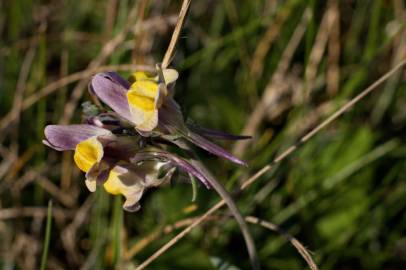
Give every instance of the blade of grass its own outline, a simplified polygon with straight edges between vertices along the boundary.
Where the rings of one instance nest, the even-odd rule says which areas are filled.
[[[123,219],[122,201],[120,196],[116,196],[114,199],[113,220],[113,233],[112,237],[113,245],[113,253],[112,251],[113,256],[112,260],[113,264],[113,266],[118,267],[120,263],[121,257],[121,239],[122,217]]]
[[[51,237],[52,217],[52,202],[51,199],[48,203],[47,217],[45,233],[44,246],[41,260],[40,269],[41,270],[45,270],[46,268],[48,256],[50,239]]]
[[[331,190],[335,187],[342,183],[346,179],[353,174],[359,171],[371,163],[383,157],[395,149],[399,146],[399,142],[396,140],[391,140],[377,147],[362,157],[345,167],[337,173],[327,179],[322,181],[322,192]],[[301,209],[302,209],[311,202],[315,200],[320,194],[313,190],[312,190],[297,199],[297,202],[290,205],[286,207],[281,211],[274,216],[273,221],[279,224],[284,222],[291,217]]]

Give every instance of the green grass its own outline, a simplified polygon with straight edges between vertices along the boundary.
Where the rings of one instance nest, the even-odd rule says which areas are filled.
[[[52,201],[49,201],[48,205],[47,216],[45,232],[45,238],[43,242],[44,244],[40,267],[41,270],[45,270],[47,267],[47,262],[49,250],[50,243],[51,239],[52,219]]]
[[[185,115],[203,126],[240,134],[251,114],[259,104],[305,9],[310,9],[313,14],[277,91],[287,84],[289,89],[268,107],[242,157],[249,163],[249,168],[241,168],[199,151],[203,161],[229,190],[270,162],[307,132],[338,109],[347,100],[358,94],[404,58],[406,25],[400,16],[406,12],[403,1],[338,1],[340,28],[339,38],[338,93],[329,94],[325,75],[333,67],[329,58],[331,47],[327,45],[317,66],[315,85],[308,100],[304,96],[306,83],[305,72],[311,64],[310,57],[329,1],[192,1],[187,23],[182,31],[172,64],[180,73],[175,98],[181,105]],[[405,201],[406,149],[404,144],[406,132],[406,85],[403,73],[396,74],[352,109],[314,137],[288,158],[235,198],[242,212],[278,224],[308,247],[320,269],[401,269],[404,262]],[[196,210],[184,211],[191,205],[195,187],[181,183],[148,191],[141,201],[142,209],[136,213],[122,212],[122,198],[109,195],[100,190],[93,194],[88,192],[84,184],[84,176],[69,160],[62,165],[62,154],[42,145],[44,125],[59,122],[77,82],[62,87],[21,112],[18,122],[13,122],[0,131],[0,269],[78,269],[85,264],[90,269],[128,269],[139,264],[175,235],[178,229],[149,238],[153,233],[166,226],[201,214],[219,200],[216,193],[197,186]],[[0,2],[0,125],[15,105],[17,84],[23,70],[28,68],[22,99],[35,95],[42,88],[59,78],[85,69],[99,53],[105,43],[123,30],[134,1],[91,0],[73,1],[14,0]],[[213,262],[236,267],[231,269],[249,269],[249,264],[241,234],[233,219],[220,218],[197,228],[152,264],[149,269],[223,269]],[[132,58],[135,43],[144,56],[145,65],[161,61],[167,47],[174,26],[161,22],[144,31],[142,40],[134,40],[134,33],[128,33],[125,40],[107,58],[104,64],[127,64],[142,61]],[[250,224],[264,269],[304,269],[306,264],[297,251],[280,236]],[[252,62],[257,48],[269,27],[274,27],[285,13],[287,14],[262,62],[263,69],[258,79],[251,76]],[[178,13],[181,1],[149,1],[145,19],[149,22]],[[80,103],[90,99],[85,90],[71,123],[81,122]],[[147,239],[151,241],[132,256],[128,255],[131,248]],[[107,14],[113,14],[111,37],[105,34]],[[25,60],[30,49],[35,51],[32,63],[24,68]],[[60,193],[72,198],[74,205],[65,205]],[[234,148],[230,142],[218,142],[228,149]],[[116,3],[114,12],[107,12],[107,6]],[[52,199],[52,217],[47,202]],[[41,184],[40,178],[45,178],[48,184]],[[39,224],[46,223],[45,231]]]

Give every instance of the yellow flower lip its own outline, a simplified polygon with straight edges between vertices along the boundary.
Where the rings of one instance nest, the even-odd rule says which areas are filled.
[[[131,114],[132,121],[136,126],[136,128],[142,131],[152,131],[158,124],[158,111],[163,103],[165,98],[168,93],[166,86],[176,81],[178,74],[176,70],[170,69],[166,69],[162,71],[161,76],[156,76],[154,77],[144,72],[135,72],[132,77],[135,78],[135,82],[130,87],[127,93],[127,99]]]
[[[104,154],[103,146],[99,140],[95,136],[81,142],[76,146],[74,156],[74,160],[79,169],[84,172],[88,172],[94,164],[101,161]]]
[[[109,193],[115,195],[122,195],[127,198],[124,206],[130,210],[137,210],[136,205],[141,197],[145,187],[142,185],[142,181],[137,174],[130,171],[119,165],[117,165],[108,172],[108,177],[106,181],[103,185],[104,189]],[[92,137],[77,144],[74,155],[75,164],[84,172],[88,173],[95,164],[102,161],[104,153],[103,146],[97,137]],[[90,191],[94,192],[96,189],[96,179],[86,179],[86,185]]]
[[[127,94],[128,101],[130,106],[139,108],[144,111],[152,111],[156,109],[158,93],[158,84],[152,81],[137,81],[132,84],[130,89]]]

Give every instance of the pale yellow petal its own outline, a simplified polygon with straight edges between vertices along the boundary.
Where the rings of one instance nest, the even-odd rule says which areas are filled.
[[[120,174],[114,171],[114,168],[110,173],[108,180],[103,185],[106,191],[111,194],[116,195],[123,194],[127,191],[127,187],[123,184],[119,178]]]
[[[147,131],[145,132],[151,131],[157,127],[158,123],[158,110],[154,110],[156,111],[144,113],[143,118],[144,119],[141,123],[136,126],[136,128],[142,131]]]
[[[103,145],[98,141],[96,137],[93,137],[81,142],[76,146],[74,156],[74,160],[79,169],[84,172],[88,172],[93,165],[98,162],[102,159],[104,153],[103,149]]]
[[[132,122],[135,124],[137,129],[144,131],[151,131],[157,126],[158,122],[158,107],[160,99],[160,91],[157,83],[150,81],[140,81],[133,83],[130,89],[127,93],[127,97],[130,110],[132,118]]]
[[[90,192],[95,192],[96,190],[96,184],[97,184],[95,180],[90,180],[86,179],[85,182],[86,187],[87,187]]]
[[[132,74],[133,79],[134,77],[135,79],[135,81],[148,80],[154,80],[154,77],[149,74],[149,73],[142,71],[137,71]]]
[[[138,203],[141,198],[145,188],[141,179],[135,174],[130,171],[124,169],[125,173],[119,172],[124,170],[122,168],[113,168],[108,179],[104,184],[104,187],[107,192],[114,195],[123,195],[126,199],[126,200],[123,206],[127,211],[135,211],[139,209],[139,203]]]
[[[166,85],[170,84],[174,82],[178,79],[179,75],[177,71],[174,69],[164,69],[162,72],[164,77],[165,83]]]
[[[154,81],[149,81],[145,80],[147,81],[137,81],[132,84],[129,90],[130,91],[135,94],[142,96],[148,97],[154,99],[155,99],[155,97],[158,93],[158,83]]]

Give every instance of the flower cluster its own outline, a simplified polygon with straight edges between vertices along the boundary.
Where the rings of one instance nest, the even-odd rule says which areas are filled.
[[[44,143],[57,151],[74,150],[74,161],[78,168],[86,174],[86,186],[93,193],[98,186],[103,186],[107,192],[116,195],[123,195],[126,199],[123,208],[129,211],[137,211],[140,206],[139,202],[145,190],[151,187],[157,186],[171,179],[176,169],[186,173],[191,177],[195,177],[209,189],[211,184],[205,169],[190,161],[191,156],[182,157],[167,149],[171,147],[179,148],[187,156],[192,150],[189,144],[193,144],[207,151],[241,165],[246,164],[211,141],[207,138],[228,139],[234,140],[249,138],[244,136],[237,136],[200,127],[189,122],[185,122],[179,106],[173,98],[175,82],[178,78],[178,72],[173,69],[162,69],[157,64],[157,73],[153,74],[138,71],[131,76],[130,80],[126,80],[114,72],[100,73],[94,76],[89,85],[89,91],[110,108],[86,104],[84,109],[85,117],[83,124],[69,125],[48,125],[45,129],[45,138]]]

